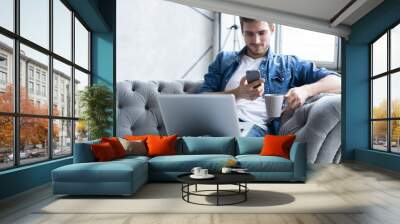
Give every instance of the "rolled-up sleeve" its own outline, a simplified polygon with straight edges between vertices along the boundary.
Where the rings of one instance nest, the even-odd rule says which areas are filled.
[[[312,62],[304,60],[302,60],[295,56],[292,56],[292,66],[294,69],[294,85],[297,86],[302,86],[302,85],[314,83],[325,77],[329,75],[335,75],[340,77],[340,74],[325,68],[317,68],[317,66]]]
[[[199,93],[206,92],[216,92],[221,91],[221,89],[222,77],[223,77],[221,69],[221,63],[222,53],[219,53],[214,61],[214,62],[209,65],[207,74],[204,75],[204,81],[202,85],[199,90]]]

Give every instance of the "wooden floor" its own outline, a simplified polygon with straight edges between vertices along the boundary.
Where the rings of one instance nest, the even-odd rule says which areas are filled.
[[[324,187],[347,201],[362,201],[368,204],[361,213],[353,214],[235,214],[123,214],[37,214],[33,213],[37,208],[51,202],[54,198],[51,193],[49,185],[40,187],[29,192],[27,192],[0,202],[0,223],[5,223],[9,224],[14,223],[42,224],[59,223],[79,223],[90,224],[94,223],[117,224],[155,224],[159,223],[166,224],[194,223],[203,224],[218,224],[222,223],[233,224],[243,223],[247,224],[260,223],[302,223],[306,224],[321,223],[338,223],[342,224],[351,223],[359,223],[400,224],[400,174],[391,172],[357,163],[345,163],[345,164],[316,167],[311,168],[308,179],[308,183],[316,183]]]

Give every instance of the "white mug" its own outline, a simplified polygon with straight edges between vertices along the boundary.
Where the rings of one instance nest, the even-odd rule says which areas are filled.
[[[221,172],[224,173],[229,173],[233,170],[231,168],[227,167],[222,167],[222,168]]]
[[[202,167],[194,167],[194,169],[193,167],[191,171],[194,175],[198,175],[196,176],[201,175],[200,172],[202,169]]]
[[[284,95],[276,94],[265,94],[264,96],[265,100],[267,116],[270,118],[276,117],[280,117],[281,115],[284,98]]]
[[[201,169],[200,172],[200,176],[207,176],[208,174],[208,169]]]

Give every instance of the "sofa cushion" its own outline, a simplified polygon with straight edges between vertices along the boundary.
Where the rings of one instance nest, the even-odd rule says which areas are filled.
[[[258,154],[260,153],[263,146],[264,137],[239,137],[238,136],[237,141],[236,155],[253,154]]]
[[[230,155],[225,155],[207,154],[205,155],[183,155],[167,156],[163,156],[155,157],[149,160],[149,170],[153,172],[156,171],[160,171],[167,172],[171,171],[180,172],[190,172],[193,167],[202,167],[208,169],[212,172],[218,171],[226,164],[229,159],[236,159]]]
[[[182,146],[182,154],[192,155],[207,154],[219,154],[234,155],[235,151],[235,143],[233,137],[183,137],[181,142]]]
[[[73,162],[75,163],[94,162],[96,161],[96,157],[95,159],[93,152],[91,150],[91,145],[93,144],[97,144],[101,142],[100,140],[95,140],[91,141],[75,143],[75,146],[73,156]]]
[[[144,176],[147,176],[147,172],[143,172],[145,170],[144,167],[148,165],[144,160],[138,159],[122,159],[113,161],[103,162],[79,163],[67,165],[53,170],[53,181],[64,182],[128,182],[132,181],[132,176],[134,172],[142,172]]]
[[[247,168],[249,172],[292,172],[293,170],[293,165],[292,161],[289,160],[282,157],[272,156],[249,155],[239,155],[235,157],[238,161],[241,168]]]

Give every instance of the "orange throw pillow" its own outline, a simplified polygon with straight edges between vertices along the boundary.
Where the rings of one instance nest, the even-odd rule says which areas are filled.
[[[111,144],[107,142],[102,142],[104,143],[94,144],[91,145],[91,149],[97,161],[101,161],[99,162],[105,161],[109,161],[117,158],[117,157],[113,148]]]
[[[103,137],[101,140],[101,142],[106,142],[110,143],[110,144],[114,150],[115,154],[117,157],[118,158],[125,157],[126,155],[126,151],[123,146],[120,142],[117,137]]]
[[[170,155],[176,155],[176,145],[177,135],[167,136],[161,136],[151,135],[153,136],[148,136],[146,142],[147,142],[148,152],[148,156],[155,157],[153,156]]]
[[[125,134],[124,139],[131,141],[135,141],[139,140],[142,141],[146,141],[146,140],[149,135],[134,136],[132,135],[126,135]]]
[[[287,159],[290,159],[290,149],[296,137],[295,135],[278,136],[272,135],[265,135],[264,138],[264,142],[263,147],[260,153],[260,155],[265,156],[278,156],[283,157]]]

